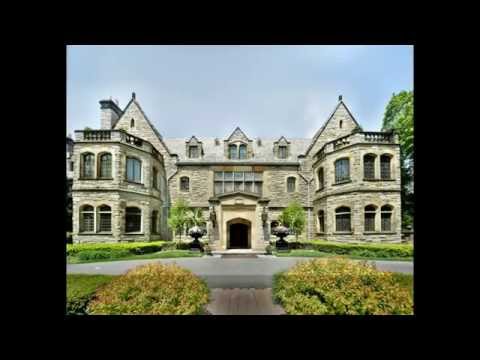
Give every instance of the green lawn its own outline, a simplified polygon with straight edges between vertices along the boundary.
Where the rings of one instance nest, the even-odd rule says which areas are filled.
[[[187,250],[167,250],[153,253],[146,254],[140,255],[132,255],[120,258],[103,259],[85,260],[81,260],[74,256],[67,257],[67,262],[70,264],[88,263],[99,262],[122,261],[129,260],[152,259],[170,258],[191,257],[199,257],[203,255],[203,253]]]
[[[335,256],[345,258],[363,260],[376,260],[399,261],[413,261],[413,257],[366,257],[350,255],[340,255],[333,253],[329,253],[316,250],[310,250],[301,249],[297,250],[292,250],[289,252],[278,252],[274,251],[273,255],[280,257],[331,257]]]
[[[116,276],[112,275],[97,275],[75,274],[67,274],[67,314],[71,315],[74,314],[84,314],[87,305],[96,289],[112,280]]]

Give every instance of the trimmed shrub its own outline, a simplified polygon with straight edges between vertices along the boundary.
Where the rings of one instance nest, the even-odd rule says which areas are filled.
[[[87,306],[97,289],[110,281],[115,276],[105,275],[95,275],[73,274],[69,274],[67,277],[67,302],[66,311],[67,315],[85,315]]]
[[[76,255],[79,259],[83,261],[94,260],[108,259],[117,258],[121,258],[130,256],[133,254],[127,250],[115,250],[109,249],[111,250],[87,250],[78,252]]]
[[[119,314],[187,315],[200,314],[204,312],[204,307],[208,302],[209,291],[205,282],[191,272],[174,264],[169,265],[157,264],[148,264],[128,271],[125,275],[120,276],[95,293],[95,297],[88,305],[88,314]]]
[[[273,292],[275,300],[281,303],[287,313],[295,315],[370,315],[413,314],[413,299],[411,290],[400,283],[392,273],[377,271],[375,267],[364,262],[359,262],[338,258],[331,258],[327,259],[317,259],[299,263],[288,271],[278,274],[274,278]]]
[[[135,255],[150,253],[155,252],[162,250],[162,246],[167,242],[161,241],[154,242],[138,242],[116,243],[97,243],[75,244],[67,244],[67,256],[73,256],[80,252],[87,250],[98,251],[105,251],[126,250]]]

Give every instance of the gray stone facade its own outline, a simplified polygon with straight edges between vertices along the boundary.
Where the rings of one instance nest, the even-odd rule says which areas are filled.
[[[167,226],[168,210],[177,199],[184,198],[193,207],[202,209],[207,225],[207,237],[215,250],[222,250],[230,247],[232,224],[244,224],[248,229],[248,248],[263,250],[271,238],[271,225],[290,202],[297,200],[307,212],[307,224],[301,239],[320,239],[340,241],[401,242],[400,151],[397,137],[394,133],[364,132],[341,99],[331,115],[312,139],[295,139],[280,135],[275,139],[252,139],[239,128],[223,138],[188,137],[181,139],[164,139],[147,117],[134,95],[123,111],[113,101],[101,100],[101,130],[77,131],[73,155],[74,166],[73,183],[73,242],[118,241],[147,241],[173,238]],[[223,190],[219,194],[215,184],[217,172],[238,172],[244,183],[231,183],[232,191]],[[125,231],[126,207],[141,209],[141,230],[134,233]],[[141,179],[138,183],[127,181],[127,157],[134,157],[141,162]],[[102,233],[97,222],[100,215],[96,212],[103,204],[111,207],[111,232]],[[98,177],[100,156],[108,151],[112,156],[112,177],[104,180]],[[94,154],[96,175],[88,179],[82,177],[82,156],[88,153]],[[86,206],[93,206],[95,218],[93,231],[82,231],[82,210]],[[339,208],[349,208],[349,230],[338,229],[337,212]],[[348,177],[338,181],[336,174],[337,159],[344,162],[348,158]],[[375,157],[373,177],[366,177],[364,159],[367,154]],[[229,155],[229,145],[244,146],[244,154],[232,159]],[[369,227],[366,232],[365,211],[366,206],[375,208],[374,220],[370,212]],[[248,176],[259,173],[258,186],[248,183]],[[157,190],[152,185],[153,167],[157,169]],[[188,178],[188,188],[181,188],[181,178]],[[154,211],[158,214],[156,226],[152,227],[152,215]],[[319,170],[323,170],[323,187],[320,183]],[[199,151],[189,151],[189,146],[197,146]],[[323,230],[319,215],[323,211]],[[217,220],[210,220],[214,211]]]

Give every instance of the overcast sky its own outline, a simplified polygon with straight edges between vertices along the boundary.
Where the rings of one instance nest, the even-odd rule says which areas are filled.
[[[336,105],[340,94],[354,116],[364,130],[376,131],[380,129],[385,108],[392,94],[405,90],[413,90],[413,46],[218,46],[67,46],[67,134],[85,127],[100,128],[100,99],[118,99],[122,111],[134,92],[144,111],[165,138],[188,138],[192,135],[225,138],[238,126],[250,137],[278,138],[282,135],[292,138],[311,137],[325,121]]]

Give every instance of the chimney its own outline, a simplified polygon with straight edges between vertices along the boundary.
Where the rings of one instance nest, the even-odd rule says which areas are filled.
[[[112,100],[108,99],[109,100],[102,100],[99,102],[101,106],[101,129],[108,130],[113,128],[118,120],[122,114],[122,112],[118,105]]]

